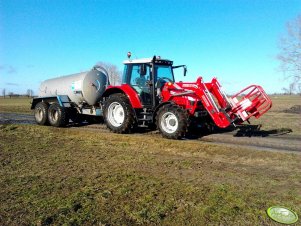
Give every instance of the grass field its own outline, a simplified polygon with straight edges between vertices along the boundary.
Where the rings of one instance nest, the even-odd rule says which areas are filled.
[[[296,134],[301,135],[301,115],[299,114],[284,112],[284,111],[289,110],[294,106],[301,106],[301,95],[295,95],[292,96],[288,95],[276,95],[271,97],[273,104],[272,108],[264,115],[259,119],[252,119],[251,122],[253,124],[262,124],[262,129],[266,130],[283,129],[292,129],[292,134]]]
[[[178,141],[164,139],[155,134],[141,134],[121,135],[103,131],[98,132],[74,128],[58,128],[28,125],[5,124],[0,126],[0,225],[168,225],[279,225],[267,217],[265,210],[272,205],[282,205],[292,209],[301,215],[301,179],[300,154],[269,152],[224,146],[186,140]],[[283,110],[300,103],[300,97],[280,97],[274,99],[274,107],[269,114],[273,120],[266,116],[260,119],[264,129],[272,129],[291,126],[296,134],[300,115],[285,113],[281,116]],[[15,112],[15,103],[0,101],[0,112]],[[290,118],[286,123],[275,121],[278,117]],[[22,112],[27,111],[24,104]],[[269,125],[269,121],[276,124]]]
[[[30,98],[21,97],[19,98],[13,98],[5,97],[7,98],[0,97],[0,112],[6,112],[31,114],[32,112],[30,109],[32,99]]]

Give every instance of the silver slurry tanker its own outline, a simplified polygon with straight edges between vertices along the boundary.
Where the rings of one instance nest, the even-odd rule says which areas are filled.
[[[93,106],[101,100],[102,95],[106,89],[106,87],[108,84],[108,74],[104,68],[99,66],[95,66],[92,70],[85,72],[73,74],[46,80],[41,83],[39,90],[39,97],[48,97],[62,95],[67,95],[71,101],[77,105],[81,105],[84,103],[86,103]]]

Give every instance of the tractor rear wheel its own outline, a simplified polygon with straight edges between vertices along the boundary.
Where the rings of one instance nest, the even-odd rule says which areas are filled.
[[[38,102],[40,103],[36,104],[34,112],[34,116],[37,123],[37,124],[42,125],[47,125],[48,123],[48,104],[44,102]]]
[[[57,127],[61,127],[65,126],[68,122],[69,121],[68,119],[66,110],[57,103],[52,103],[54,104],[51,104],[48,110],[48,120],[50,124],[51,125]]]
[[[158,111],[156,119],[157,126],[163,137],[170,139],[180,139],[185,136],[188,126],[188,117],[187,113],[184,109],[179,106],[175,105],[172,105],[168,104],[170,105],[165,105]]]
[[[111,95],[105,103],[104,108],[104,120],[108,128],[112,131],[116,133],[130,133],[135,127],[136,122],[135,119],[134,115],[134,111],[128,99],[125,95],[121,94],[117,93],[119,94],[115,94]]]

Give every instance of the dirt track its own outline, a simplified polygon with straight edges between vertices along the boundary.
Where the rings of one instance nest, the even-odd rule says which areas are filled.
[[[250,148],[258,150],[276,151],[280,151],[291,152],[301,154],[301,136],[289,134],[292,131],[286,130],[279,131],[275,130],[267,131],[261,130],[254,125],[246,125],[226,131],[219,131],[215,133],[207,135],[202,135],[194,136],[190,138],[186,139],[187,140],[195,142],[207,142],[211,143],[227,145],[227,146],[244,147]],[[4,113],[0,113],[0,124],[35,124],[34,116],[26,114]],[[79,126],[70,126],[70,128],[75,129],[93,130],[97,131],[101,130],[103,132],[109,132],[104,124],[83,124]],[[144,137],[147,133],[150,136],[160,136],[158,131],[152,131],[150,132],[145,132]],[[140,133],[136,133],[135,135],[140,135]]]

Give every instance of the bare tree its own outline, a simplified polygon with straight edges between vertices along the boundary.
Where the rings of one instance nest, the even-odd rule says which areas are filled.
[[[287,31],[286,35],[281,38],[279,44],[280,51],[276,58],[280,61],[280,68],[284,73],[285,79],[290,80],[292,84],[289,85],[289,90],[294,92],[295,87],[299,87],[301,82],[301,13],[297,18],[287,23]]]
[[[296,83],[293,82],[289,84],[289,93],[291,96],[294,92],[296,87]]]
[[[282,90],[284,95],[285,95],[289,94],[289,90],[287,88],[283,87]]]
[[[26,93],[27,97],[32,97],[33,95],[33,90],[32,89],[28,89]]]
[[[14,94],[13,92],[8,92],[8,96],[11,98]]]
[[[6,94],[6,90],[5,87],[2,91],[2,95],[5,99]]]
[[[116,85],[121,84],[121,70],[120,72],[117,66],[106,62],[101,62],[101,61],[96,64],[97,65],[104,67],[107,70],[109,78],[109,81],[111,85]]]

